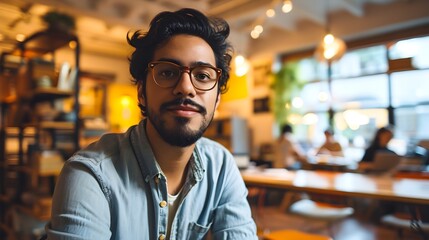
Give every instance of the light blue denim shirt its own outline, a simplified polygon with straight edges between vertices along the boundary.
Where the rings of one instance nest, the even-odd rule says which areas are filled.
[[[132,127],[124,134],[106,134],[98,141],[77,153],[66,162],[57,183],[54,194],[51,220],[45,228],[49,239],[85,239],[92,240],[115,239],[164,239],[167,231],[168,216],[167,191],[166,179],[156,165],[153,153],[146,137],[144,120],[139,125]],[[213,239],[257,239],[255,226],[247,199],[247,190],[231,154],[219,144],[206,138],[197,141],[193,159],[190,163],[188,177],[182,189],[183,197],[172,224],[170,239],[178,240],[193,239],[203,239],[210,229]]]

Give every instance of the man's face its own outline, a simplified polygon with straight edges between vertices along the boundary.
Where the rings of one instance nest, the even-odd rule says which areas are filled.
[[[147,107],[147,113],[148,123],[154,127],[163,140],[171,145],[183,147],[191,145],[197,141],[202,135],[213,118],[215,109],[217,108],[219,95],[217,86],[208,91],[204,91],[196,90],[192,84],[189,73],[183,73],[175,86],[170,88],[162,88],[155,83],[149,68],[146,79],[146,99],[141,91],[139,94],[139,102]],[[192,67],[202,63],[216,66],[215,57],[212,49],[204,40],[196,36],[184,35],[176,35],[155,51],[153,61],[166,61],[175,63],[182,66]]]

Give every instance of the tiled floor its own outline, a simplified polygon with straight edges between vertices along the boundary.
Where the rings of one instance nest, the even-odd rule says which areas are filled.
[[[329,233],[326,223],[322,221],[309,219],[283,212],[279,210],[279,207],[276,206],[272,207],[264,207],[261,215],[260,216],[253,214],[258,227],[260,235],[262,235],[264,231],[266,232],[283,229],[291,229],[300,230],[305,232],[331,236],[336,240],[394,240],[399,239],[396,230],[376,223],[371,223],[368,221],[361,220],[355,216],[348,218],[336,223],[332,228],[333,236]],[[416,234],[411,232],[404,232],[403,240],[418,240],[423,238]]]

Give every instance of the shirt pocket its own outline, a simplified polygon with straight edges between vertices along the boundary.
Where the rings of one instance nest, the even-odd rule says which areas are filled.
[[[192,222],[189,224],[188,235],[187,239],[193,239],[191,240],[203,239],[203,238],[208,232],[211,226],[211,223],[210,223],[206,226],[204,226],[194,222]]]

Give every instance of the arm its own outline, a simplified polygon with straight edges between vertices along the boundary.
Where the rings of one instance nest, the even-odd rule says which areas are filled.
[[[298,142],[294,141],[291,141],[291,147],[293,154],[296,158],[297,160],[301,162],[305,162],[307,159],[304,151],[301,147]]]
[[[46,227],[48,239],[62,239],[67,240],[76,239],[100,239],[110,239],[111,234],[110,227],[110,214],[108,202],[98,182],[90,170],[82,164],[77,162],[67,162],[64,167],[56,185],[53,200],[51,220]]]

